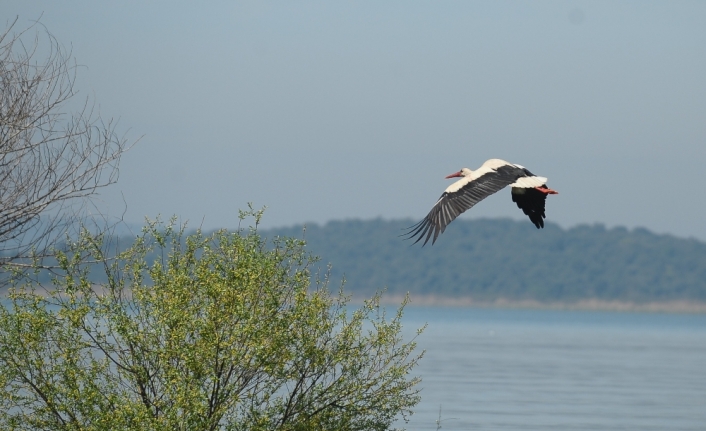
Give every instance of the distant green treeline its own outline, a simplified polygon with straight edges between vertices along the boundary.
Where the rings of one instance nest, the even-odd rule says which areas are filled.
[[[502,219],[456,220],[433,246],[412,245],[398,236],[413,220],[366,220],[332,221],[322,226],[314,224],[296,226],[262,231],[262,235],[270,237],[277,235],[304,237],[311,253],[321,256],[323,265],[331,262],[333,279],[339,279],[345,275],[347,292],[365,294],[385,286],[391,294],[409,292],[429,295],[470,297],[475,300],[490,301],[498,299],[552,301],[574,301],[584,299],[614,300],[638,302],[686,300],[706,301],[706,243],[695,240],[655,234],[645,229],[606,228],[601,225],[583,225],[566,230],[548,222],[545,229],[538,230],[528,222]]]
[[[601,225],[583,225],[566,230],[547,222],[546,229],[537,230],[530,222],[505,219],[455,220],[433,246],[403,240],[400,236],[413,220],[371,220],[332,221],[324,225],[310,224],[264,230],[258,232],[265,237],[286,236],[306,239],[308,251],[319,257],[322,271],[331,263],[332,288],[337,288],[339,282],[345,275],[347,293],[362,296],[384,288],[391,294],[415,294],[470,298],[476,301],[525,300],[569,302],[590,299],[641,303],[667,301],[691,301],[706,302],[706,242],[655,234],[645,229],[606,228]],[[111,250],[123,250],[133,242],[134,236],[108,239]],[[91,277],[98,283],[106,282],[102,268],[93,268]],[[49,274],[38,274],[41,283],[50,283]]]

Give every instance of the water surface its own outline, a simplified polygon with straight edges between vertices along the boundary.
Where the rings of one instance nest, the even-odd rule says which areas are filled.
[[[441,405],[442,430],[706,430],[706,315],[568,311],[513,310],[429,307],[410,307],[405,311],[404,326],[409,332],[427,322],[429,327],[418,339],[419,347],[427,351],[416,372],[422,376],[422,400],[408,424],[397,424],[409,430],[434,430]]]

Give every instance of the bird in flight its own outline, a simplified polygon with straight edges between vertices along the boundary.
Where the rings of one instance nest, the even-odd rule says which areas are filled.
[[[547,178],[534,175],[525,167],[498,159],[489,159],[476,171],[466,168],[445,177],[449,178],[462,177],[447,188],[425,218],[415,225],[408,228],[407,239],[417,238],[414,244],[424,239],[423,246],[431,239],[433,245],[438,237],[453,220],[485,198],[507,186],[511,186],[511,198],[538,229],[544,227],[545,209],[545,202],[548,194],[558,194],[553,190],[546,187]]]

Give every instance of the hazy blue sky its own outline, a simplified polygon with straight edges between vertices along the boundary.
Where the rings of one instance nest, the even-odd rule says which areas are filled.
[[[465,166],[474,169],[488,158],[504,158],[549,178],[549,185],[561,193],[548,199],[547,218],[566,227],[582,223],[633,226],[706,240],[706,1],[634,1],[341,2],[1,1],[0,23],[6,24],[19,15],[18,30],[38,18],[74,55],[82,66],[79,83],[82,95],[94,95],[104,116],[120,117],[121,130],[133,138],[145,136],[122,160],[120,182],[100,195],[111,212],[120,213],[124,194],[128,221],[140,222],[145,215],[177,215],[208,227],[235,226],[237,211],[249,202],[269,206],[265,226],[346,218],[422,218],[449,182],[442,177]],[[524,217],[511,201],[509,191],[502,191],[471,210],[464,217]]]

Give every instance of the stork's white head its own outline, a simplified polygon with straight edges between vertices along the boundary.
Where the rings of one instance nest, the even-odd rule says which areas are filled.
[[[446,179],[457,177],[466,177],[471,175],[472,173],[471,169],[466,168],[462,168],[461,170],[455,173],[449,175],[444,178],[448,178]]]

